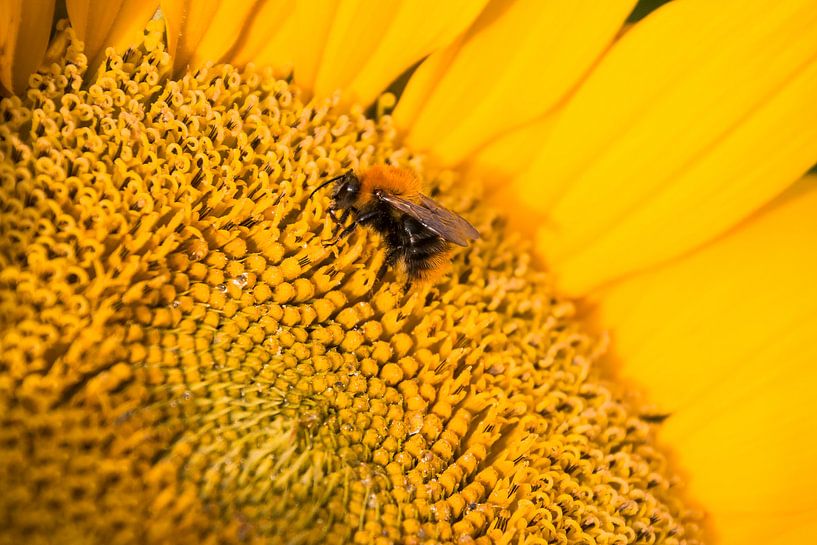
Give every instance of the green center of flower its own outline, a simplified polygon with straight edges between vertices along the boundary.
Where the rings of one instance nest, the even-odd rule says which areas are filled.
[[[97,79],[83,88],[85,59],[63,24],[51,70],[34,75],[27,95],[0,103],[0,265],[0,504],[5,531],[20,543],[46,538],[58,542],[158,542],[177,541],[325,543],[516,542],[579,543],[699,543],[698,517],[683,501],[647,422],[595,368],[600,344],[582,331],[571,304],[555,296],[546,274],[533,269],[523,243],[449,173],[424,170],[422,159],[399,147],[388,116],[373,122],[359,110],[341,111],[332,100],[303,101],[300,90],[265,71],[217,65],[170,80],[170,60],[152,26],[141,49],[109,57]],[[386,253],[379,235],[361,229],[336,247],[323,246],[333,231],[325,193],[307,196],[327,175],[380,163],[408,166],[421,173],[432,196],[479,226],[484,238],[469,249],[454,253],[452,270],[440,283],[405,292],[392,271],[381,284],[374,280]]]

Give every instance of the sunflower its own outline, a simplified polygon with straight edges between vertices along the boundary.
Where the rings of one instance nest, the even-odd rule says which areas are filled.
[[[0,118],[0,543],[583,543],[810,543],[817,538],[814,401],[817,324],[817,177],[807,174],[817,157],[817,5],[808,0],[774,2],[674,0],[650,11],[630,0],[560,2],[548,0],[249,2],[11,0],[0,4]],[[329,176],[383,162],[415,170],[433,198],[475,223],[483,239],[453,255],[451,268],[441,281],[404,290],[399,270],[375,278],[385,256],[379,236],[362,229],[332,248],[326,195],[309,192]]]

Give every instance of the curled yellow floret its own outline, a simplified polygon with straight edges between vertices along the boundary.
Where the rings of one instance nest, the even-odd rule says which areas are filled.
[[[521,240],[505,229],[503,218],[480,203],[477,192],[453,185],[453,173],[424,170],[422,158],[397,145],[390,118],[367,119],[360,109],[342,110],[337,99],[305,102],[298,88],[264,70],[212,65],[170,80],[172,63],[152,22],[142,47],[118,56],[110,49],[97,79],[83,86],[87,61],[64,23],[50,56],[58,61],[32,76],[28,93],[0,102],[0,445],[0,512],[4,543],[443,543],[700,544],[700,516],[683,501],[681,485],[655,444],[653,427],[634,400],[602,376],[598,359],[604,344],[583,331],[571,303],[555,296],[547,274],[534,268]],[[382,163],[409,166],[422,174],[433,197],[478,225],[484,239],[454,255],[452,271],[441,283],[405,292],[394,273],[374,284],[385,251],[378,235],[362,229],[337,247],[325,247],[334,226],[326,214],[326,193],[307,198],[318,182],[345,169]]]

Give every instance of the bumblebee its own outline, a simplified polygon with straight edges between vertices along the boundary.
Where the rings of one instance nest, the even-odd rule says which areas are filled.
[[[469,242],[479,238],[479,232],[466,220],[420,192],[420,183],[416,175],[408,169],[387,165],[376,165],[358,174],[350,170],[319,185],[310,196],[327,185],[334,183],[328,213],[338,226],[330,245],[351,234],[359,226],[369,227],[381,235],[387,250],[385,259],[376,277],[380,281],[388,268],[397,265],[402,266],[408,279],[406,289],[414,282],[430,282],[438,278],[450,264],[451,244],[467,247]]]

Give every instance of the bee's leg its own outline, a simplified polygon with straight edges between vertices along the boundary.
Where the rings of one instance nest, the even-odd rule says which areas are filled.
[[[381,283],[389,267],[388,262],[388,255],[379,268],[376,274],[372,287],[372,291]]]
[[[324,244],[326,246],[337,244],[341,239],[347,237],[355,230],[358,225],[363,225],[366,223],[371,221],[377,217],[378,212],[374,211],[360,216],[334,236],[331,242]],[[346,209],[340,219],[345,221],[345,217],[348,217],[349,213],[355,209]]]
[[[351,214],[357,212],[357,210],[353,208],[345,208],[339,217],[335,215],[335,209],[328,209],[327,212],[336,224],[334,231],[330,240],[323,244],[325,247],[334,245],[339,241],[343,233],[348,229],[354,230],[355,226],[355,221],[344,229],[344,225]]]
[[[333,234],[333,238],[335,238],[340,230],[342,229],[348,218],[353,211],[352,207],[344,209],[339,218],[337,215],[336,217],[335,210],[336,209],[330,208],[326,211],[336,225],[335,231]]]
[[[342,239],[349,235],[355,230],[358,225],[358,221],[354,221],[347,226],[343,228],[340,232],[335,235],[329,245],[333,245],[338,243]]]
[[[338,219],[338,224],[341,225],[345,224],[347,220],[352,213],[357,213],[357,210],[354,208],[346,208]]]
[[[400,247],[396,247],[389,250],[376,275],[374,285],[378,285],[383,279],[388,269],[394,265],[404,249]]]
[[[374,210],[361,215],[356,218],[355,223],[360,225],[364,225],[376,219],[381,214],[378,210]]]
[[[416,261],[413,255],[414,251],[414,247],[408,247],[405,249],[404,262],[406,275],[406,279],[402,289],[404,295],[407,295],[412,286],[413,280],[417,278]]]
[[[329,215],[329,216],[336,225],[340,223],[340,220],[335,213],[335,209],[329,207],[326,211],[327,215]]]

